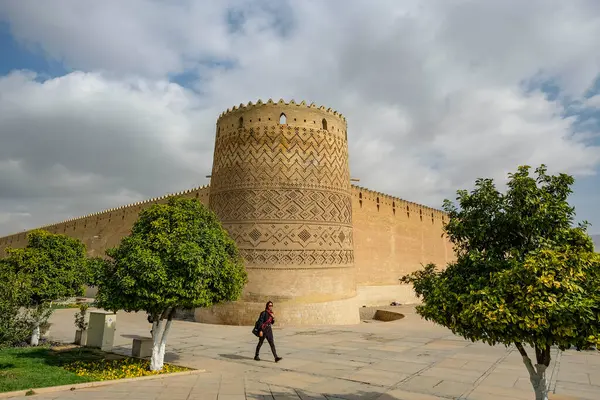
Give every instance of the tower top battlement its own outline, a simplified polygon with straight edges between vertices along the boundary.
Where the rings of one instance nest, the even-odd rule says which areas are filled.
[[[275,103],[271,98],[266,103],[259,99],[256,103],[249,102],[245,105],[242,103],[238,106],[231,108],[220,114],[217,120],[217,126],[219,131],[242,128],[246,127],[283,124],[309,128],[321,129],[333,132],[346,132],[347,126],[346,118],[342,114],[335,110],[322,106],[318,106],[314,103],[308,104],[304,101],[297,103],[292,99],[288,104],[282,99]]]

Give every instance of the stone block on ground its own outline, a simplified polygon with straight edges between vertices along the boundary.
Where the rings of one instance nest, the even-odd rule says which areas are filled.
[[[152,357],[153,339],[150,337],[141,337],[139,338],[134,338],[132,346],[132,356],[134,357],[143,358]]]

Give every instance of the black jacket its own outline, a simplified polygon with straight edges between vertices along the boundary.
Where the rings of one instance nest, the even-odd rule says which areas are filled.
[[[262,329],[263,324],[268,320],[269,316],[268,312],[267,311],[263,311],[260,315],[258,320],[259,322],[259,329]],[[270,325],[275,323],[275,321],[273,317],[272,320],[270,324],[265,326],[265,328]]]

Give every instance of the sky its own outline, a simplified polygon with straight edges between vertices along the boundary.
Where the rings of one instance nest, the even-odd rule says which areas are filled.
[[[460,189],[471,190],[476,178],[495,178],[500,188],[519,165],[547,164],[550,173],[569,172],[576,178],[571,203],[576,207],[577,219],[591,222],[590,233],[600,233],[600,4],[597,0],[403,0],[253,0],[127,0],[57,0],[50,2],[0,0],[0,236],[114,207],[207,184],[212,164],[216,118],[226,108],[260,99],[307,101],[338,110],[347,117],[351,175],[364,187],[437,208]]]

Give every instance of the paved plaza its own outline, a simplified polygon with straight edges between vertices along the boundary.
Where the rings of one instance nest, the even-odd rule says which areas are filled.
[[[391,400],[478,399],[534,399],[533,391],[519,353],[514,348],[494,347],[466,341],[447,330],[422,320],[410,306],[393,307],[407,317],[393,322],[366,322],[354,326],[277,328],[274,333],[278,351],[283,360],[275,364],[266,341],[261,351],[262,362],[253,361],[256,339],[251,333],[251,327],[223,326],[175,321],[168,342],[166,360],[175,364],[206,370],[198,374],[122,383],[101,387],[25,397],[29,399],[91,399],[164,400],[311,399],[368,399]],[[548,374],[554,399],[600,399],[600,351],[580,351],[552,352],[552,361]],[[149,335],[150,325],[143,314],[118,313],[114,352],[131,355],[132,337]],[[72,342],[74,334],[73,315],[76,310],[57,310],[52,318],[51,339]]]

